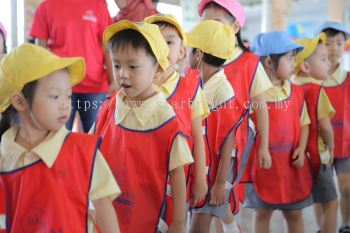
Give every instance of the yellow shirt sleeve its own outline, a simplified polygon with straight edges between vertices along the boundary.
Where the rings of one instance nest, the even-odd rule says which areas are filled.
[[[318,121],[327,116],[330,118],[332,118],[335,114],[335,110],[332,105],[326,93],[323,88],[322,88],[320,92],[318,103],[318,107],[317,118]]]
[[[97,152],[94,164],[93,173],[89,195],[90,200],[96,200],[105,197],[109,198],[111,201],[115,199],[121,192],[111,171],[108,165],[103,156],[99,150],[97,150]]]
[[[261,63],[259,62],[252,84],[251,91],[250,89],[250,94],[251,98],[255,97],[263,93],[269,89],[273,87],[273,86],[264,69]]]
[[[202,90],[202,88],[198,88],[194,99],[191,105],[191,118],[192,120],[196,118],[201,117],[202,119],[203,120],[209,116],[210,112],[209,110],[207,101]]]
[[[308,114],[307,107],[305,101],[304,102],[302,112],[300,118],[300,123],[301,127],[307,125],[311,123],[309,122],[311,122]]]
[[[194,162],[193,158],[186,139],[185,137],[181,135],[177,135],[174,141],[170,152],[169,171],[171,171],[177,168]]]

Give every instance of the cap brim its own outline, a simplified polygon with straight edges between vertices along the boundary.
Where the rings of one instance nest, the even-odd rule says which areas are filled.
[[[143,35],[142,31],[133,23],[127,20],[123,20],[111,25],[105,29],[103,37],[103,44],[106,45],[108,44],[110,40],[115,34],[119,32],[127,29],[131,29],[135,30],[139,32]]]

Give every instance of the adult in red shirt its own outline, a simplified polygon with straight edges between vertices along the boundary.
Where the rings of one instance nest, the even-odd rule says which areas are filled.
[[[113,22],[116,22],[125,19],[135,22],[139,22],[143,21],[146,17],[156,14],[158,14],[158,12],[156,8],[157,6],[158,0],[115,0],[116,5],[117,5],[120,10],[117,15],[113,18]]]
[[[113,84],[113,79],[110,59],[107,50],[103,49],[102,41],[103,33],[105,28],[112,23],[105,0],[44,0],[38,6],[35,13],[32,26],[30,32],[30,36],[36,39],[38,44],[49,49],[52,52],[62,57],[72,57],[81,56],[85,58],[87,70],[84,80],[73,88],[72,103],[72,110],[70,118],[67,124],[67,128],[71,130],[76,111],[78,111],[81,119],[83,129],[86,133],[91,127],[96,117],[99,107],[105,99],[109,88],[109,84]]]

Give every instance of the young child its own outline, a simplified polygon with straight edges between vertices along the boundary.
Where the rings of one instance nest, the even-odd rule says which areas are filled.
[[[322,83],[331,102],[335,109],[336,113],[331,122],[332,122],[334,133],[334,165],[338,178],[338,183],[340,194],[340,206],[342,217],[342,225],[339,231],[341,233],[350,232],[350,151],[350,121],[349,117],[350,111],[350,81],[349,74],[343,68],[340,63],[342,56],[343,58],[345,41],[349,38],[350,33],[338,22],[325,21],[318,32],[325,32],[327,37],[326,45],[328,49],[328,57],[331,64],[330,77]]]
[[[8,232],[93,232],[91,217],[89,217],[88,211],[93,208],[90,202],[94,205],[96,222],[102,232],[119,232],[118,224],[111,202],[120,192],[114,178],[98,148],[100,143],[99,137],[69,132],[65,127],[70,111],[72,85],[76,84],[83,79],[85,72],[84,60],[80,58],[61,58],[40,47],[29,44],[23,44],[15,49],[1,60],[0,69],[0,112],[2,113],[0,127],[1,140],[0,145],[0,187],[4,191],[6,199],[6,226]],[[13,114],[18,114],[19,125],[12,125]]]
[[[320,84],[329,77],[330,63],[328,60],[328,53],[325,45],[326,41],[326,35],[323,33],[314,38],[306,38],[295,41],[304,47],[303,51],[298,53],[296,57],[296,67],[295,71],[296,77],[293,78],[293,82],[302,86],[305,92],[305,99],[309,115],[311,122],[309,130],[308,144],[306,150],[309,154],[311,162],[314,181],[315,183],[312,192],[314,203],[316,203],[315,208],[316,220],[321,233],[332,233],[336,232],[337,220],[337,193],[333,177],[333,169],[334,139],[333,130],[330,119],[332,118],[335,112],[324,90]]]
[[[220,68],[231,55],[235,45],[234,40],[234,31],[228,26],[216,21],[208,20],[200,23],[187,33],[187,43],[190,48],[187,55],[190,67],[199,69],[203,85],[203,91],[208,103],[209,108],[211,112],[209,116],[203,123],[206,147],[207,161],[209,163],[208,176],[209,191],[203,207],[192,209],[192,220],[190,232],[195,233],[205,233],[210,231],[210,226],[213,216],[224,218],[228,205],[228,201],[233,180],[233,160],[232,156],[235,156],[234,145],[234,132],[238,122],[240,115],[236,113],[236,107],[238,107],[233,90],[224,73],[224,69]]]
[[[269,148],[272,160],[271,168],[267,169],[258,167],[258,158],[253,154],[254,162],[250,170],[253,180],[253,184],[247,184],[245,188],[245,196],[244,207],[255,209],[255,232],[268,233],[271,216],[275,209],[281,209],[287,224],[289,233],[304,233],[304,228],[302,214],[302,209],[312,203],[311,191],[312,185],[312,179],[309,167],[308,159],[305,155],[305,151],[308,137],[309,125],[310,121],[305,103],[303,88],[297,85],[291,84],[289,80],[295,68],[295,53],[303,48],[291,40],[286,33],[278,31],[259,34],[253,40],[251,50],[259,56],[267,74],[275,87],[267,91],[267,106],[269,113]],[[261,136],[257,135],[256,144],[258,145]]]
[[[155,88],[163,93],[167,99],[168,103],[172,106],[176,114],[183,126],[183,130],[186,135],[191,135],[191,139],[188,139],[190,147],[193,148],[194,165],[193,170],[193,180],[191,179],[190,189],[191,205],[194,206],[203,201],[208,190],[206,178],[205,150],[202,129],[202,121],[209,115],[209,111],[206,100],[202,91],[199,78],[191,78],[181,77],[175,70],[177,62],[186,57],[186,51],[184,43],[186,43],[185,34],[176,19],[172,15],[160,14],[145,18],[144,22],[151,23],[158,25],[163,36],[168,45],[169,49],[168,59],[170,64],[166,71],[156,76],[154,80]]]
[[[273,86],[259,61],[258,57],[250,52],[244,45],[241,38],[241,30],[244,26],[245,22],[245,15],[243,6],[236,0],[200,0],[198,7],[198,13],[202,20],[217,20],[232,27],[235,32],[237,44],[231,56],[223,66],[226,75],[234,90],[238,101],[242,103],[243,107],[237,110],[242,116],[242,122],[239,127],[236,135],[237,141],[237,155],[239,162],[239,173],[237,179],[243,182],[249,181],[248,175],[244,173],[243,177],[240,177],[245,168],[255,136],[256,132],[255,128],[258,127],[260,129],[259,133],[262,138],[258,152],[259,159],[261,167],[268,168],[271,166],[271,158],[268,148],[268,121],[268,115],[264,93]],[[237,213],[239,204],[233,198],[231,201],[231,212],[229,209],[224,222],[224,228],[225,232],[239,232],[232,213]],[[250,117],[250,108],[255,105],[260,106],[255,109],[257,123],[256,127]],[[233,197],[237,198],[237,193],[232,193]],[[190,74],[195,74],[195,72],[190,72]]]
[[[114,79],[120,88],[119,92],[103,104],[98,115],[95,126],[95,133],[103,137],[101,149],[121,188],[123,194],[114,201],[114,206],[119,220],[122,233],[143,233],[152,232],[185,233],[185,216],[186,184],[184,167],[193,161],[186,139],[183,135],[180,124],[172,108],[167,102],[163,94],[154,90],[153,81],[156,73],[165,71],[168,66],[168,47],[160,32],[158,26],[146,23],[133,23],[127,20],[123,20],[106,28],[104,35],[104,44],[108,45],[113,64]],[[170,184],[167,183],[170,176]]]
[[[4,27],[0,21],[0,59],[7,53],[6,42],[7,37],[7,33]]]

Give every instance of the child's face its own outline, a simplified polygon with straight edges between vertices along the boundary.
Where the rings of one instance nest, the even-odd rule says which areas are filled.
[[[342,57],[344,52],[345,40],[344,35],[341,33],[339,33],[333,37],[331,37],[327,36],[326,47],[327,45],[328,51],[328,56],[329,60],[333,66],[338,64],[339,61]]]
[[[63,69],[58,71],[54,72],[39,80],[33,99],[32,103],[31,108],[32,113],[39,126],[46,130],[59,130],[67,121],[71,111],[71,98],[72,90],[70,78],[68,71],[65,69]]]
[[[161,33],[166,41],[169,48],[168,60],[170,65],[167,70],[171,72],[172,74],[175,70],[175,66],[178,61],[182,59],[185,53],[185,49],[182,43],[182,40],[179,34],[175,29],[168,27],[164,26],[160,28]]]
[[[328,51],[326,46],[322,44],[319,44],[314,52],[306,61],[308,63],[309,69],[309,74],[314,78],[320,80],[324,80],[328,78],[331,65],[328,59]]]
[[[281,57],[280,58],[276,72],[276,77],[277,75],[278,79],[285,80],[289,80],[292,75],[294,71],[295,67],[295,53],[292,51],[289,52]]]
[[[154,91],[152,84],[155,75],[157,71],[158,66],[154,59],[151,55],[147,54],[145,49],[141,48],[136,49],[131,46],[133,45],[127,45],[126,47],[120,48],[115,51],[111,51],[111,56],[113,64],[113,71],[114,79],[117,84],[129,100],[142,101],[148,98]]]
[[[208,7],[203,11],[202,18],[200,19],[205,20],[215,20],[231,26],[232,24],[232,23],[228,18],[226,15],[227,14],[225,10],[218,7]]]

